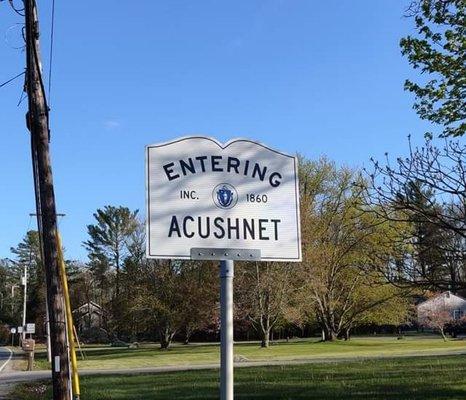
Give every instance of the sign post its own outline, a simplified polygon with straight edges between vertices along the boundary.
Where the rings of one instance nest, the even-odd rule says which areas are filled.
[[[16,333],[17,329],[16,331],[16,328],[12,327],[10,330],[11,336],[11,344],[12,342],[11,346],[13,347],[14,345],[14,337]]]
[[[231,260],[223,260],[220,264],[221,294],[220,293],[221,303],[221,361],[220,396],[220,400],[233,400],[233,290],[234,262]]]
[[[272,149],[264,145],[245,139],[235,139],[223,144],[211,138],[198,136],[181,138],[167,143],[146,146],[147,208],[147,239],[146,254],[148,258],[196,260],[220,260],[221,353],[220,400],[233,400],[233,292],[234,260],[251,261],[301,262],[301,246],[297,168],[297,158]]]
[[[18,346],[21,346],[22,342],[22,335],[24,330],[23,326],[18,326],[17,328],[18,338],[19,336]]]

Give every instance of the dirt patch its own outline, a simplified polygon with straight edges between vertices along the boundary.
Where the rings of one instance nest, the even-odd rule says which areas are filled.
[[[6,385],[0,389],[0,400],[20,400],[26,398],[33,398],[37,400],[41,400],[45,399],[45,395],[48,387],[44,384],[38,383],[23,383],[21,384],[10,384]]]

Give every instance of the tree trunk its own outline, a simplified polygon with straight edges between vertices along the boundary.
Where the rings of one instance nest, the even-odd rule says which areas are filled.
[[[333,341],[337,339],[337,333],[330,327],[324,324],[322,327],[322,341]]]
[[[350,332],[351,328],[348,328],[345,330],[344,339],[346,341],[350,340]]]
[[[446,342],[447,340],[444,330],[444,328],[442,327],[440,328],[439,329],[441,334],[444,341]]]
[[[170,345],[174,335],[174,332],[169,332],[171,331],[167,328],[163,329],[161,329],[159,335],[160,333],[160,345],[161,349],[168,349]]]
[[[117,246],[116,253],[116,257],[115,261],[116,267],[116,291],[115,295],[118,300],[120,296],[120,256],[119,251]]]
[[[325,341],[333,341],[337,339],[337,335],[335,331],[330,327],[326,327],[324,328],[325,332]]]
[[[268,348],[270,344],[270,328],[266,329],[263,329],[261,332],[261,348]]]
[[[186,328],[184,340],[184,344],[187,345],[189,344],[190,338],[192,332],[191,329],[187,328]]]

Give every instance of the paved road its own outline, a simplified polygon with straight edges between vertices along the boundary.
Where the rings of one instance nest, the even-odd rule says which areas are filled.
[[[7,348],[3,347],[0,347],[0,372],[1,372],[6,369],[11,359],[13,354],[11,350]]]
[[[456,355],[466,355],[466,350],[458,350],[456,351],[418,352],[412,352],[396,355],[374,355],[362,357],[350,357],[326,358],[322,357],[305,359],[285,360],[257,361],[244,361],[235,363],[235,368],[240,367],[253,367],[266,366],[289,365],[296,365],[320,363],[327,363],[344,362],[359,361],[379,359],[389,359],[411,357],[426,357]],[[141,368],[101,370],[80,370],[80,376],[111,375],[131,375],[149,373],[154,373],[175,372],[193,370],[218,369],[220,365],[214,364],[168,366]],[[42,371],[22,372],[13,372],[0,374],[0,387],[4,384],[11,384],[36,380],[45,380],[50,379],[51,375],[50,371]]]
[[[10,370],[10,362],[13,355],[13,354],[8,348],[0,347],[0,399],[5,399],[11,387],[7,384],[2,383],[2,376],[7,374],[6,373]]]

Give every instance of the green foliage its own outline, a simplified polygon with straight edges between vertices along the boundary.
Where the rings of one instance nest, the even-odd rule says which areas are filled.
[[[15,255],[15,261],[12,267],[12,272],[19,283],[20,276],[24,275],[24,267],[27,267],[28,279],[27,302],[27,322],[35,322],[38,335],[42,334],[44,325],[43,322],[45,319],[45,300],[46,296],[45,277],[45,273],[41,259],[40,239],[38,231],[28,231],[22,241],[15,247],[13,247],[9,250]],[[21,303],[22,290],[18,288],[17,294],[18,298],[16,302]],[[17,313],[20,313],[20,308],[18,307]],[[16,318],[20,317],[19,314]]]
[[[406,302],[401,300],[405,293],[394,288],[387,280],[384,274],[389,260],[397,253],[396,244],[401,231],[400,224],[393,224],[383,220],[363,206],[363,197],[365,182],[361,180],[357,172],[347,168],[339,168],[324,158],[317,163],[302,160],[301,165],[303,172],[300,177],[301,193],[301,210],[304,259],[302,266],[302,280],[308,299],[308,315],[315,313],[327,340],[333,340],[341,336],[348,337],[350,330],[356,326],[376,320],[383,325],[405,317]],[[400,308],[392,307],[383,307],[390,302],[396,302]]]
[[[39,235],[38,231],[28,231],[22,241],[17,246],[10,249],[12,253],[16,256],[16,261],[21,264],[25,264],[26,263],[31,266],[38,267],[41,263],[41,255]]]
[[[101,278],[101,284],[103,287],[107,272],[110,267],[116,268],[116,284],[114,296],[118,297],[120,289],[120,271],[122,263],[127,254],[129,238],[136,229],[138,224],[137,217],[138,210],[132,212],[126,207],[105,206],[103,210],[99,208],[94,215],[97,223],[92,225],[88,225],[87,228],[90,239],[84,243],[85,248],[89,251],[89,257],[92,267],[96,269]]]
[[[0,319],[0,344],[8,344],[10,336],[10,332],[7,326],[3,325]]]
[[[125,304],[124,299],[120,296],[121,282],[121,269],[125,260],[129,254],[128,246],[131,240],[131,236],[137,229],[139,223],[137,219],[138,210],[132,211],[125,207],[106,206],[102,209],[98,209],[94,215],[96,223],[87,226],[89,238],[83,245],[88,250],[89,266],[96,279],[96,283],[99,293],[96,300],[104,310],[105,314],[106,327],[112,335],[120,336],[124,312],[123,305]],[[113,277],[112,267],[115,272]]]
[[[380,325],[388,325],[399,326],[409,322],[410,312],[410,303],[411,299],[407,297],[404,291],[390,284],[372,284],[370,282],[368,286],[361,285],[355,295],[357,303],[355,309],[360,311],[355,317],[355,324]]]
[[[194,330],[204,327],[214,319],[215,313],[216,289],[216,267],[211,263],[159,260],[145,260],[141,266],[141,276],[132,284],[133,296],[129,310],[130,318],[134,319],[134,326],[140,327],[140,333],[149,333],[156,332],[160,341],[162,348],[168,348],[175,334],[184,331],[186,341]]]
[[[20,272],[16,266],[10,260],[0,259],[0,323],[7,323],[15,325],[19,324],[20,320],[21,298],[21,293],[19,284],[20,280]]]
[[[105,206],[103,210],[99,208],[94,215],[97,223],[92,225],[88,225],[87,228],[90,239],[84,243],[85,248],[89,251],[90,258],[95,257],[104,256],[112,267],[120,269],[122,256],[126,249],[127,239],[136,229],[137,223],[136,219],[138,211],[131,211],[126,207]]]
[[[402,51],[414,69],[420,69],[421,73],[431,76],[429,80],[423,84],[407,80],[405,84],[405,89],[413,93],[416,98],[414,108],[421,118],[443,126],[442,136],[463,136],[466,130],[466,104],[465,100],[466,90],[466,2],[462,0],[416,0],[410,7],[409,12],[414,16],[418,37],[408,36],[399,41]],[[433,133],[426,133],[431,138]]]

